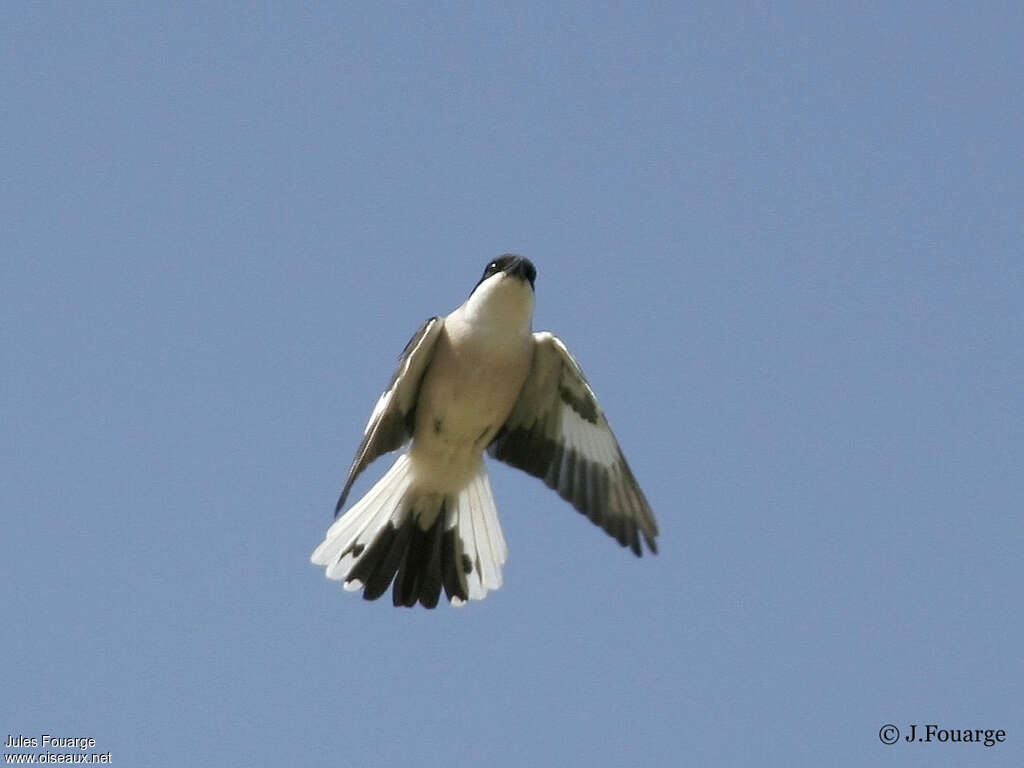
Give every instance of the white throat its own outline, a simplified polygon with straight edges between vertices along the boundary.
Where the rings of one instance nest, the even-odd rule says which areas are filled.
[[[532,314],[534,306],[534,292],[529,283],[517,277],[500,274],[488,278],[477,287],[461,309],[465,319],[475,324],[504,327],[511,331],[529,332],[532,324]]]

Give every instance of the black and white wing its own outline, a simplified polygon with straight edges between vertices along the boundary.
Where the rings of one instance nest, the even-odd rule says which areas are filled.
[[[336,505],[335,516],[340,512],[354,482],[361,472],[374,460],[385,453],[398,449],[411,437],[414,421],[416,404],[422,378],[431,359],[434,347],[443,325],[443,319],[434,317],[427,320],[410,340],[403,351],[397,368],[390,383],[377,401],[364,431],[364,435],[349,471],[346,482]]]
[[[561,340],[548,332],[534,333],[535,347],[532,368],[518,399],[504,425],[487,450],[493,457],[540,478],[583,514],[638,556],[642,554],[639,538],[641,533],[650,551],[656,552],[657,525],[645,496],[639,487],[582,371]]]

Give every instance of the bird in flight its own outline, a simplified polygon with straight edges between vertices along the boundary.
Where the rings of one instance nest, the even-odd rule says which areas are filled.
[[[326,567],[326,576],[374,601],[392,586],[393,605],[436,607],[442,590],[453,605],[481,599],[500,586],[507,550],[482,453],[535,476],[638,556],[642,555],[641,539],[655,553],[658,524],[582,371],[561,340],[549,332],[532,333],[536,267],[525,257],[509,254],[491,261],[466,301],[446,317],[429,318],[406,345],[395,374],[373,409],[335,509],[336,519],[310,558],[314,564]],[[367,493],[339,518],[354,481],[374,459],[408,444],[408,449]]]

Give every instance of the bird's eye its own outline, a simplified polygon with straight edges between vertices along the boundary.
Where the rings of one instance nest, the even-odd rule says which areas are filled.
[[[492,261],[488,266],[485,273],[489,276],[494,274],[499,270],[499,266],[497,261]]]

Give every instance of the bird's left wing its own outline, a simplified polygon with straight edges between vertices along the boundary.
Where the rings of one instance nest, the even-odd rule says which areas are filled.
[[[493,457],[540,478],[583,514],[639,556],[642,552],[638,532],[642,534],[649,549],[655,553],[658,528],[649,505],[634,476],[582,371],[561,340],[548,332],[534,333],[535,347],[531,371],[509,416],[488,449]]]
[[[431,359],[434,347],[444,323],[443,318],[434,317],[427,320],[410,340],[406,346],[390,383],[378,400],[364,431],[364,435],[349,471],[346,482],[336,505],[335,516],[341,511],[351,487],[358,476],[372,461],[383,454],[400,448],[411,436],[414,422],[416,403],[422,378]]]

